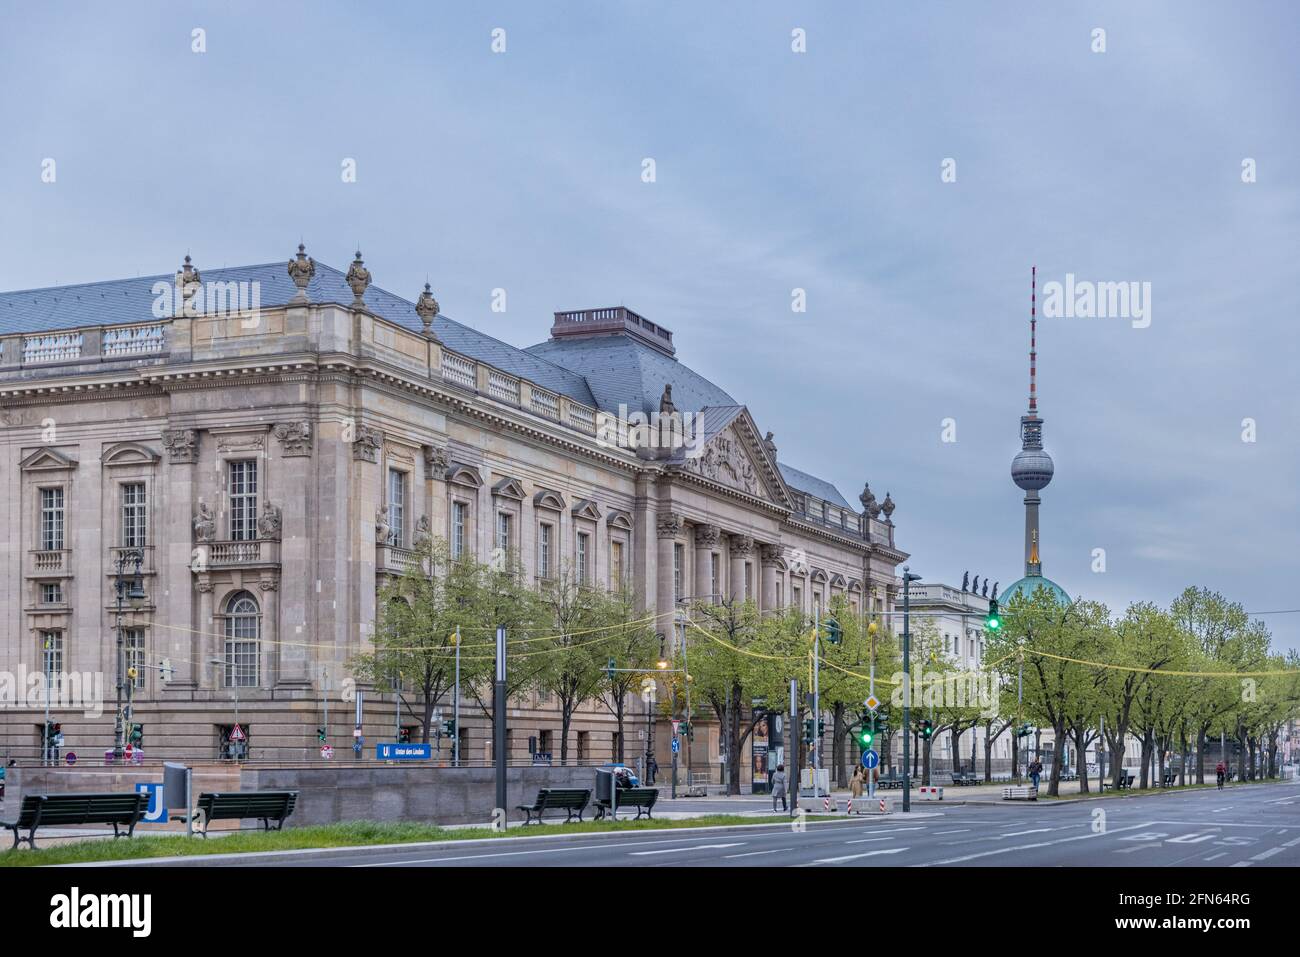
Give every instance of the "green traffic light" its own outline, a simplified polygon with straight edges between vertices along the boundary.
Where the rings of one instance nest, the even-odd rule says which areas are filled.
[[[860,734],[859,738],[864,749],[869,748],[874,740],[874,732],[868,729],[864,729]]]

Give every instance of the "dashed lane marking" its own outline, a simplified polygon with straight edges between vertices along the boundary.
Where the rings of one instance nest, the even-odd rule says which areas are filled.
[[[904,847],[900,848],[882,849],[850,855],[816,860],[811,863],[815,864],[828,864],[839,863],[874,856],[895,854],[908,850],[909,848]]]
[[[739,846],[743,846],[745,842],[732,842],[726,843],[695,845],[685,847],[633,852],[629,852],[629,856],[648,856],[711,849],[722,849]]]

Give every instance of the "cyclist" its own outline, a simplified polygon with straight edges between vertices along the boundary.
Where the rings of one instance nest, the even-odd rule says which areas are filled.
[[[1220,761],[1216,767],[1217,789],[1222,790],[1224,786],[1226,774],[1226,767],[1223,761]]]

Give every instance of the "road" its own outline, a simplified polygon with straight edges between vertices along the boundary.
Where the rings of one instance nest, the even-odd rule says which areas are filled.
[[[914,803],[917,817],[896,813],[888,817],[840,823],[809,823],[801,833],[788,826],[666,831],[474,842],[461,845],[446,843],[169,860],[171,866],[294,865],[369,867],[615,866],[636,867],[677,866],[767,867],[776,866],[1013,866],[1300,867],[1300,785],[1288,783],[1063,803],[942,805]]]

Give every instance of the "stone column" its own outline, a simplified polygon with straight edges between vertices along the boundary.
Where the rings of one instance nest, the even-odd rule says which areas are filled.
[[[220,640],[216,633],[216,623],[214,619],[214,586],[206,573],[199,576],[197,587],[199,595],[199,611],[197,629],[200,633],[195,644],[197,652],[194,659],[194,667],[198,670],[194,676],[198,686],[210,688],[220,687],[220,669],[210,663],[211,659],[223,657],[220,652]]]
[[[284,625],[280,610],[279,591],[279,581],[274,578],[266,578],[259,581],[259,600],[261,607],[261,637],[264,649],[268,647],[273,651],[262,655],[265,662],[274,661],[276,678],[274,685],[264,680],[264,685],[273,687],[285,684],[285,671],[300,670],[304,672],[304,677],[297,684],[305,684],[305,662],[300,659],[304,648],[300,646],[286,646],[282,641],[302,641],[301,635],[296,637]]]
[[[748,560],[754,549],[754,540],[746,535],[732,534],[729,538],[730,574],[729,578],[728,593],[734,602],[743,602],[747,597],[745,585],[745,568]]]
[[[279,443],[278,474],[274,476],[282,503],[279,530],[267,529],[271,534],[280,534],[280,579],[262,580],[264,633],[274,634],[277,641],[292,643],[278,645],[276,685],[281,688],[309,688],[313,682],[308,670],[309,657],[305,642],[317,633],[314,618],[314,570],[313,553],[314,529],[319,515],[313,464],[314,433],[312,424],[306,421],[276,424],[272,432]]]
[[[201,684],[206,653],[205,642],[197,632],[205,634],[209,630],[210,606],[206,616],[201,610],[195,621],[195,571],[207,568],[206,545],[195,543],[195,475],[199,449],[199,432],[195,430],[165,430],[161,439],[169,462],[160,466],[158,489],[165,487],[165,510],[160,513],[160,532],[154,540],[157,576],[154,585],[158,593],[153,596],[158,621],[177,628],[155,628],[155,651],[159,658],[169,659],[174,672],[163,693],[191,692]],[[207,538],[209,530],[205,528],[202,535]]]
[[[720,529],[713,525],[696,525],[694,537],[694,567],[695,571],[693,597],[698,600],[716,603],[717,598],[708,598],[712,590],[712,557],[720,539]]]
[[[774,544],[763,544],[760,548],[760,557],[762,577],[761,594],[761,610],[765,612],[779,612],[777,597],[777,582],[780,569],[781,551],[781,546]]]
[[[658,512],[656,526],[658,542],[656,566],[656,630],[666,636],[669,646],[675,647],[676,639],[674,624],[676,608],[674,598],[674,546],[683,526],[682,516],[672,512]]]

